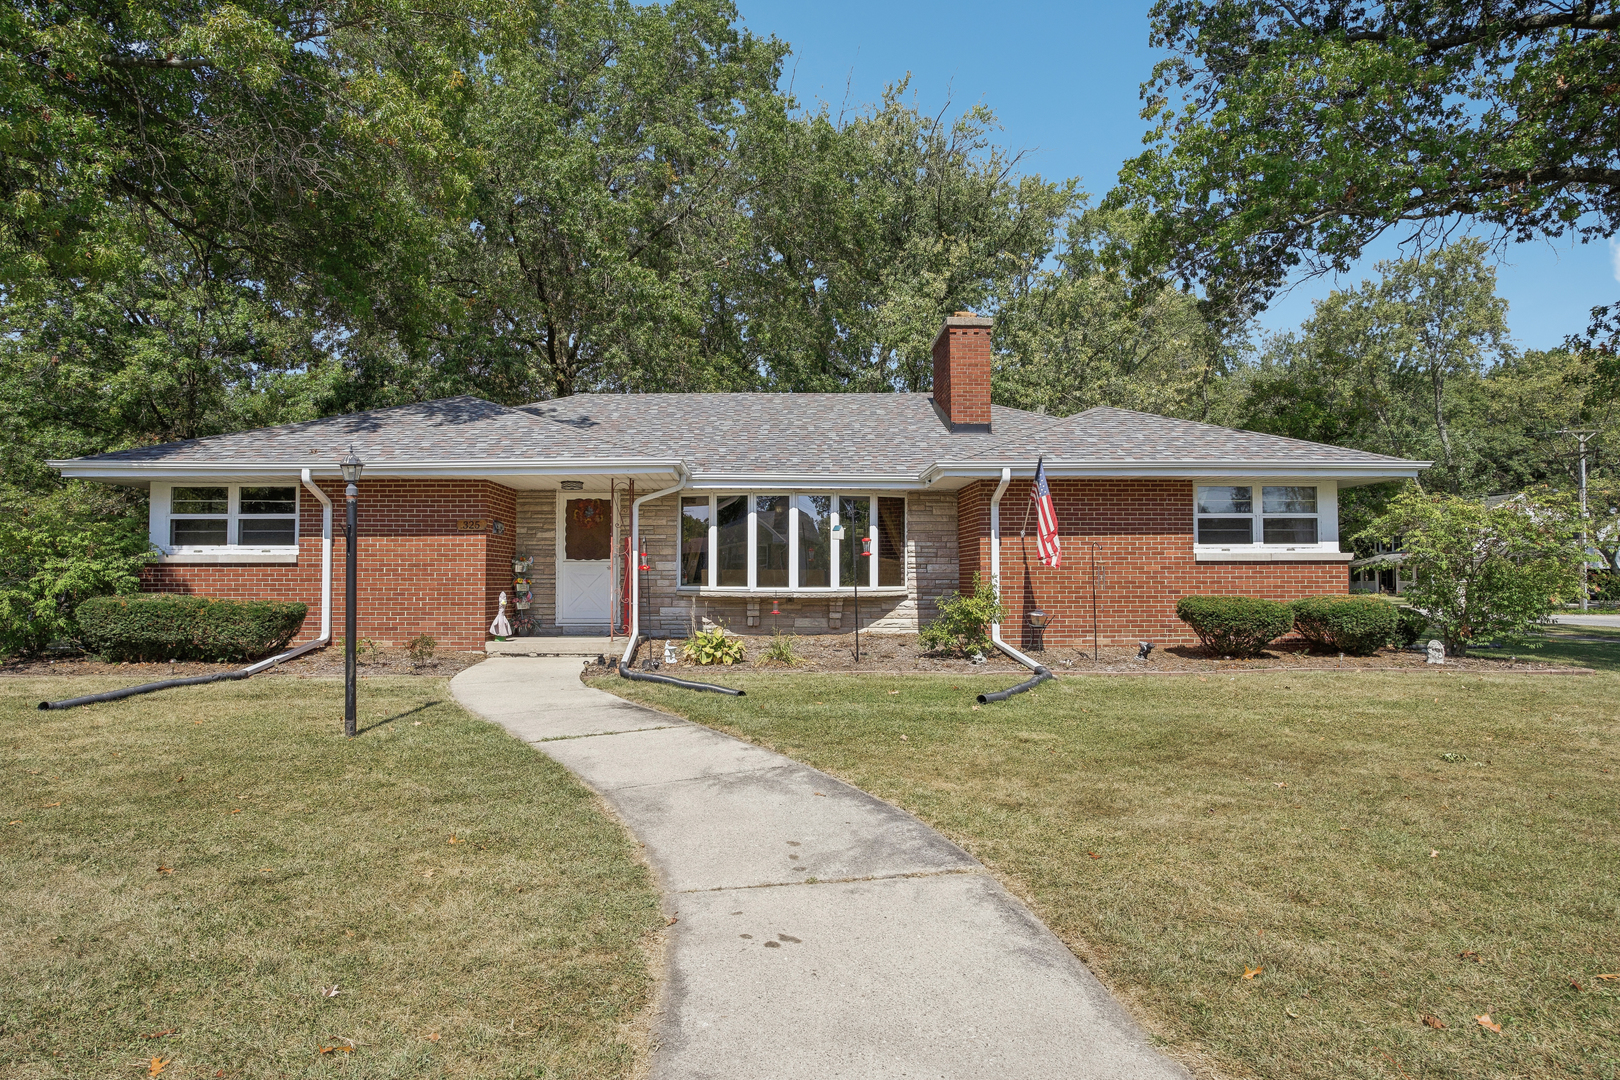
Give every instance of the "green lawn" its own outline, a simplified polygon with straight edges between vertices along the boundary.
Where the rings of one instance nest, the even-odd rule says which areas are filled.
[[[968,848],[1029,902],[1176,1055],[1196,1069],[1230,1077],[1339,1078],[1620,1077],[1620,981],[1596,978],[1620,970],[1620,678],[1427,674],[1266,673],[1234,677],[1068,678],[1006,703],[973,709],[971,695],[1004,678],[753,675],[727,680],[748,689],[743,700],[609,679],[600,685],[773,747],[908,808]]]
[[[1479,655],[1497,657],[1515,655],[1531,660],[1589,667],[1602,671],[1620,672],[1620,631],[1594,627],[1560,626],[1549,630],[1536,643],[1536,648],[1488,649],[1471,650]]]
[[[110,689],[117,680],[0,680],[5,806],[0,828],[0,948],[7,960],[0,990],[0,1078],[146,1076],[157,1057],[164,1077],[391,1077],[615,1077],[633,1072],[644,1037],[638,1026],[651,989],[647,962],[661,924],[653,886],[625,834],[558,765],[451,703],[443,679],[368,679],[361,685],[361,737],[341,739],[342,683],[273,677],[180,690],[64,712],[36,712],[40,698]]]

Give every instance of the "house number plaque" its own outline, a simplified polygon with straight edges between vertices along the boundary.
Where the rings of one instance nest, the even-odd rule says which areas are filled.
[[[457,522],[457,530],[463,532],[483,532],[487,530],[490,522],[486,519],[464,519]]]

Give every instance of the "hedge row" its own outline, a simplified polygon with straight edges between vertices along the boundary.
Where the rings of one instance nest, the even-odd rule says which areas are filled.
[[[1363,595],[1334,595],[1304,598],[1288,603],[1248,597],[1190,596],[1179,600],[1176,615],[1193,629],[1206,649],[1217,656],[1250,657],[1258,654],[1269,644],[1294,629],[1314,648],[1365,656],[1392,642],[1408,647],[1427,630],[1427,619],[1411,609],[1399,609],[1381,598]]]
[[[162,594],[94,597],[82,603],[75,614],[86,649],[115,661],[197,660],[202,661],[253,660],[281,650],[300,629],[308,610],[304,603],[273,601],[236,601]]]

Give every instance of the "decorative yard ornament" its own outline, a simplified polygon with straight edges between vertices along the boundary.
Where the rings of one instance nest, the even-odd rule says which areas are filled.
[[[1431,639],[1427,645],[1427,655],[1426,662],[1430,664],[1443,665],[1445,654],[1444,646],[1442,642],[1436,639]]]
[[[508,597],[506,592],[502,591],[498,598],[498,612],[490,627],[490,634],[500,640],[504,640],[512,635],[511,626],[505,614],[505,609]]]

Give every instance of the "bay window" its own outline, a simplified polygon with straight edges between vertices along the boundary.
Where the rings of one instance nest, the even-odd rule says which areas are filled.
[[[1201,485],[1196,488],[1195,512],[1197,545],[1227,547],[1242,545],[1316,546],[1323,537],[1318,487],[1314,485]]]
[[[775,592],[850,589],[858,582],[861,589],[905,587],[905,498],[863,494],[763,493],[680,497],[680,586]],[[871,540],[872,557],[862,555],[862,540]]]

